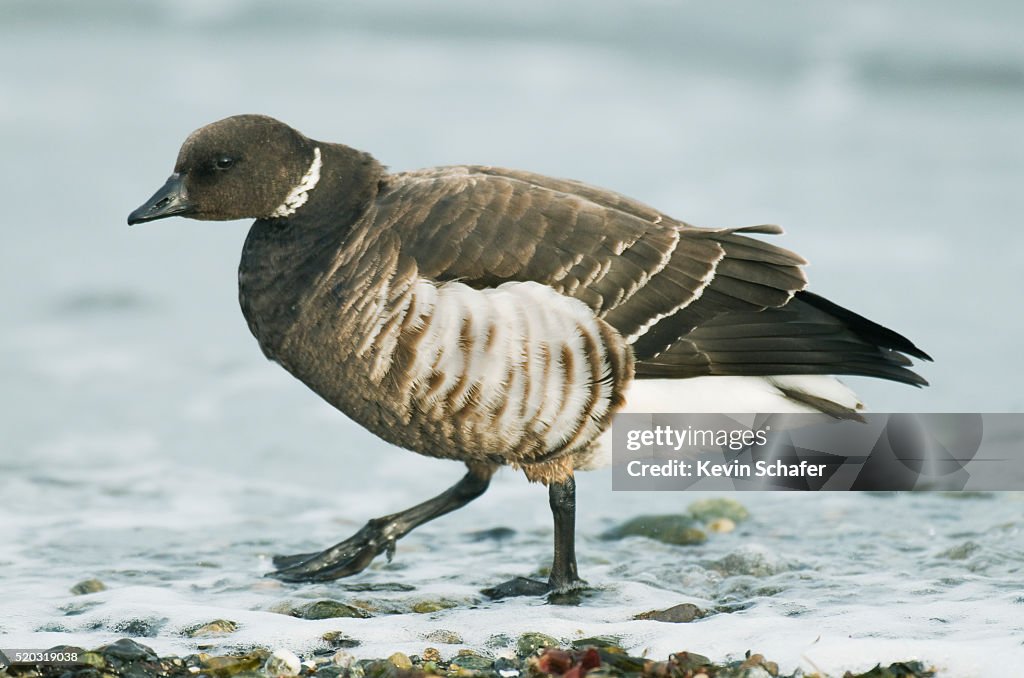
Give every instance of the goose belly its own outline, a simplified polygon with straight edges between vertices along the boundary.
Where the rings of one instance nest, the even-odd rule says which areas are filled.
[[[564,296],[545,286],[529,282],[507,283],[495,288],[475,289],[456,281],[440,285],[423,279],[417,281],[402,321],[391,334],[375,337],[371,351],[372,379],[387,391],[382,394],[400,416],[398,426],[406,430],[389,432],[401,444],[431,456],[486,459],[494,462],[525,466],[559,458],[587,447],[607,426],[633,370],[629,350],[620,336],[581,302]]]

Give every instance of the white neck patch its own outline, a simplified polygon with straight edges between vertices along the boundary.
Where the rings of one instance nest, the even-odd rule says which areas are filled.
[[[281,218],[290,216],[308,201],[309,193],[319,182],[322,165],[320,148],[314,146],[314,157],[310,166],[299,182],[289,193],[282,204],[275,209],[269,216],[273,218]]]

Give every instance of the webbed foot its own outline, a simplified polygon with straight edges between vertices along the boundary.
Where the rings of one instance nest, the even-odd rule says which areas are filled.
[[[387,552],[389,561],[394,552],[396,537],[393,533],[393,524],[380,519],[369,522],[353,536],[319,553],[308,553],[274,557],[274,564],[278,569],[267,576],[291,582],[308,582],[333,580],[357,574],[366,568],[378,554]]]

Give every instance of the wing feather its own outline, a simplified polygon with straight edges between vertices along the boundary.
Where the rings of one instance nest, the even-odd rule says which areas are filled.
[[[370,231],[393,233],[403,256],[415,262],[419,275],[439,282],[456,280],[481,290],[508,282],[537,282],[581,301],[631,343],[639,377],[685,377],[714,374],[759,375],[786,374],[865,374],[919,385],[925,381],[908,369],[905,354],[927,357],[904,337],[805,291],[804,260],[794,253],[752,236],[782,233],[776,225],[728,229],[701,229],[674,219],[636,200],[578,182],[492,167],[459,166],[392,175],[385,180],[363,226]]]

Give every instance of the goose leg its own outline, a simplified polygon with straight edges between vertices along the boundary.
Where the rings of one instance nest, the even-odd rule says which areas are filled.
[[[575,479],[571,476],[565,481],[549,485],[549,500],[554,522],[554,555],[548,582],[543,582],[522,577],[518,577],[483,591],[483,593],[493,599],[520,596],[536,596],[548,593],[563,593],[584,587],[586,583],[578,575],[575,553]]]
[[[483,469],[471,468],[463,478],[443,493],[422,503],[403,511],[371,520],[353,536],[319,553],[309,553],[274,557],[274,564],[279,569],[267,575],[286,581],[297,582],[327,581],[352,575],[364,570],[377,555],[385,552],[390,561],[397,541],[418,526],[461,507],[478,497],[487,489],[493,469]]]
[[[549,488],[549,499],[554,521],[554,555],[548,585],[551,591],[561,593],[581,587],[586,584],[578,575],[575,551],[575,479],[571,476],[563,483],[553,483]]]

